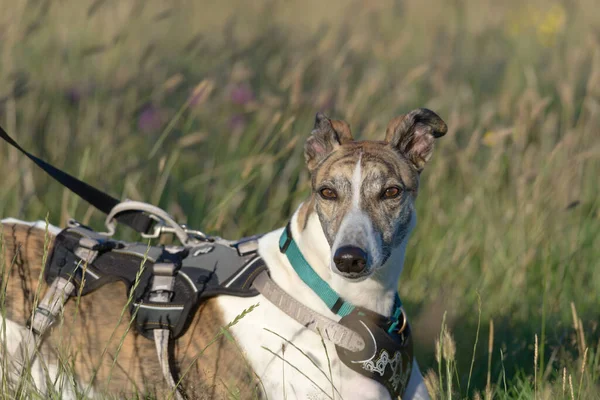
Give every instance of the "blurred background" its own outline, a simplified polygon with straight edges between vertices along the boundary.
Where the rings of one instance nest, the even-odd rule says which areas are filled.
[[[477,0],[237,1],[0,0],[0,124],[29,151],[116,197],[143,200],[165,208],[183,223],[230,239],[281,227],[310,190],[302,148],[318,111],[349,122],[356,138],[382,140],[388,120],[421,105],[437,111],[450,127],[423,173],[418,205],[418,224],[409,247],[399,290],[414,328],[418,359],[435,398],[600,398],[600,199],[600,11],[597,0]],[[70,216],[101,229],[104,216],[52,180],[16,150],[0,142],[0,216],[34,220],[48,217],[51,223],[63,226]],[[136,239],[124,228],[122,238]]]

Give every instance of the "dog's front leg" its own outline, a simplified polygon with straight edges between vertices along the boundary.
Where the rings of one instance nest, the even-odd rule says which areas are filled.
[[[408,400],[431,400],[429,395],[422,375],[416,360],[413,360],[413,366],[410,378],[403,399]]]

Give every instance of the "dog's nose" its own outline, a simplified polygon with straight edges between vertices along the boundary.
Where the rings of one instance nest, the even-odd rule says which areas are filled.
[[[333,259],[334,262],[339,271],[343,273],[358,273],[362,272],[366,269],[367,261],[367,253],[358,247],[352,246],[342,246],[336,250]]]

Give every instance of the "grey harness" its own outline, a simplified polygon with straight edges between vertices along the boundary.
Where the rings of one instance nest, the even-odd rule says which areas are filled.
[[[110,282],[121,281],[125,284],[130,301],[130,312],[135,316],[135,325],[140,333],[148,338],[152,338],[154,329],[169,329],[171,337],[176,339],[184,333],[196,308],[205,299],[222,294],[244,297],[256,296],[259,292],[251,287],[254,278],[267,268],[262,259],[257,256],[257,237],[247,238],[231,244],[215,239],[211,239],[187,246],[150,246],[139,243],[128,243],[108,238],[86,227],[72,224],[57,236],[45,269],[45,279],[49,286],[59,277],[75,284],[75,293],[84,296]]]

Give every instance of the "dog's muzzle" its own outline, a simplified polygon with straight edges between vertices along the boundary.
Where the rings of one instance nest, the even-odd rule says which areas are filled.
[[[349,277],[358,277],[363,275],[367,270],[367,262],[368,256],[366,252],[360,248],[355,246],[342,246],[336,250],[333,259],[335,266],[342,275]]]

